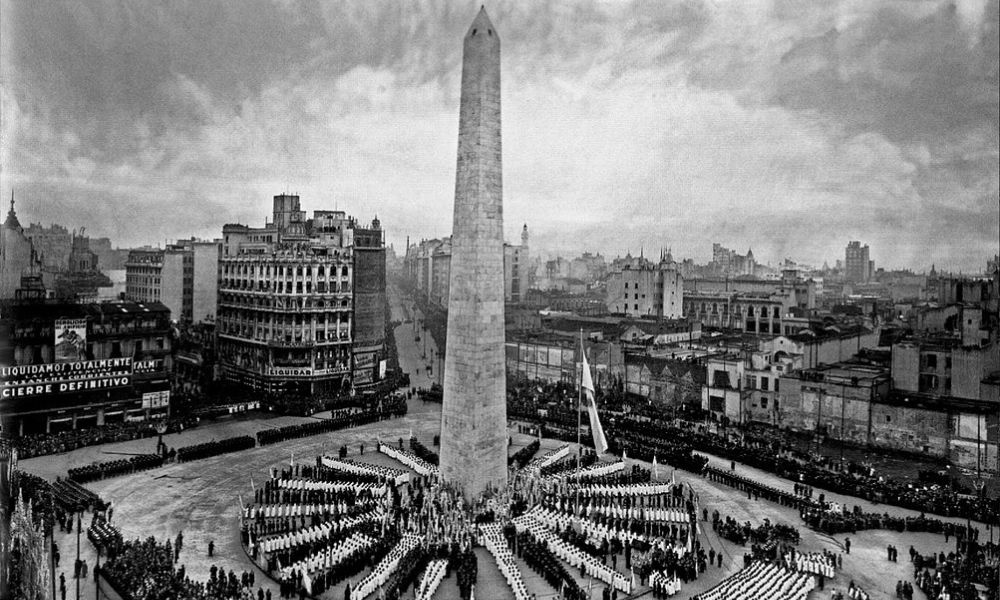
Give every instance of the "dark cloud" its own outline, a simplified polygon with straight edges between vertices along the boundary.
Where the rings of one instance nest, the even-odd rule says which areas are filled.
[[[510,222],[530,222],[534,248],[623,249],[619,227],[640,244],[672,246],[703,259],[712,241],[754,248],[757,256],[838,257],[847,238],[865,239],[903,261],[938,256],[977,265],[996,248],[998,176],[998,0],[970,4],[776,0],[768,3],[651,2],[580,2],[499,2],[488,7],[504,47],[505,207]],[[64,2],[0,0],[3,129],[0,188],[17,188],[31,220],[61,221],[132,244],[218,232],[223,221],[259,222],[270,195],[289,188],[301,192],[310,210],[337,202],[362,216],[376,212],[400,217],[382,219],[397,238],[448,234],[453,186],[461,39],[480,2],[311,1]]]

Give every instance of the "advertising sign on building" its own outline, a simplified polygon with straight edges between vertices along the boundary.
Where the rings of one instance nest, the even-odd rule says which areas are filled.
[[[310,376],[314,373],[312,367],[269,367],[267,371],[268,375],[275,376],[289,377],[300,376]]]
[[[8,398],[121,387],[130,385],[133,368],[133,358],[122,358],[15,366],[0,368],[0,378],[2,382],[0,389],[0,396]]]
[[[152,409],[163,408],[169,406],[170,392],[169,390],[155,392],[143,393],[142,398],[142,407],[146,409]]]
[[[86,360],[87,319],[55,319],[54,330],[55,339],[54,344],[54,359],[57,363]]]
[[[387,361],[382,359],[379,363],[379,374],[378,379],[381,380],[385,379],[386,374],[387,370]]]

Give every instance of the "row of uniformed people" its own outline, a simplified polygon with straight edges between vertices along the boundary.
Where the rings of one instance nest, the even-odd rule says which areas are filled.
[[[516,600],[528,600],[529,596],[520,571],[516,565],[514,557],[498,524],[484,524],[479,527],[480,534],[479,539],[496,560],[497,564],[514,595]]]

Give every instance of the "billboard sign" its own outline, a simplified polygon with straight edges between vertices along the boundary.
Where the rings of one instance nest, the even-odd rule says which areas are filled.
[[[86,360],[87,319],[83,318],[74,319],[56,319],[54,329],[54,362],[61,363]]]
[[[387,370],[387,361],[382,359],[379,363],[379,374],[378,379],[381,380],[385,379],[386,374]]]
[[[170,394],[169,390],[155,392],[143,393],[142,398],[142,407],[146,409],[153,409],[167,407],[169,404]]]
[[[0,378],[2,382],[0,389],[0,397],[7,398],[74,392],[130,386],[133,369],[133,358],[124,358],[14,366],[0,368]]]

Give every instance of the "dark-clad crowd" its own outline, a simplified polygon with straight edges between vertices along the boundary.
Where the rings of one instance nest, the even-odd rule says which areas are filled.
[[[260,587],[254,589],[253,572],[244,572],[239,577],[233,572],[226,573],[213,565],[210,570],[211,576],[207,582],[195,581],[188,577],[184,565],[176,566],[176,552],[171,542],[161,543],[151,537],[144,540],[125,541],[120,547],[110,549],[108,559],[100,566],[100,573],[111,587],[124,598],[147,599],[220,600],[254,600],[271,596]]]
[[[69,469],[67,473],[69,479],[78,483],[85,483],[98,480],[137,472],[162,466],[166,460],[165,456],[154,454],[131,456],[127,459],[121,459],[93,464]]]
[[[19,459],[24,459],[38,456],[68,452],[82,447],[134,440],[158,436],[157,426],[160,422],[127,422],[110,424],[89,428],[83,428],[60,432],[31,434],[15,438],[11,442],[17,450]],[[197,426],[197,419],[188,417],[166,420],[166,433],[176,433]]]
[[[207,442],[190,446],[183,447],[177,450],[176,459],[179,462],[183,462],[201,459],[237,451],[253,448],[255,444],[254,438],[250,436],[240,436],[221,440]]]
[[[395,417],[405,416],[407,408],[405,395],[397,394],[386,394],[378,399],[370,400],[370,405],[359,410],[355,409],[337,409],[331,413],[331,418],[312,421],[304,423],[263,430],[257,433],[257,441],[259,445],[268,445],[291,439],[295,439],[359,426]]]

